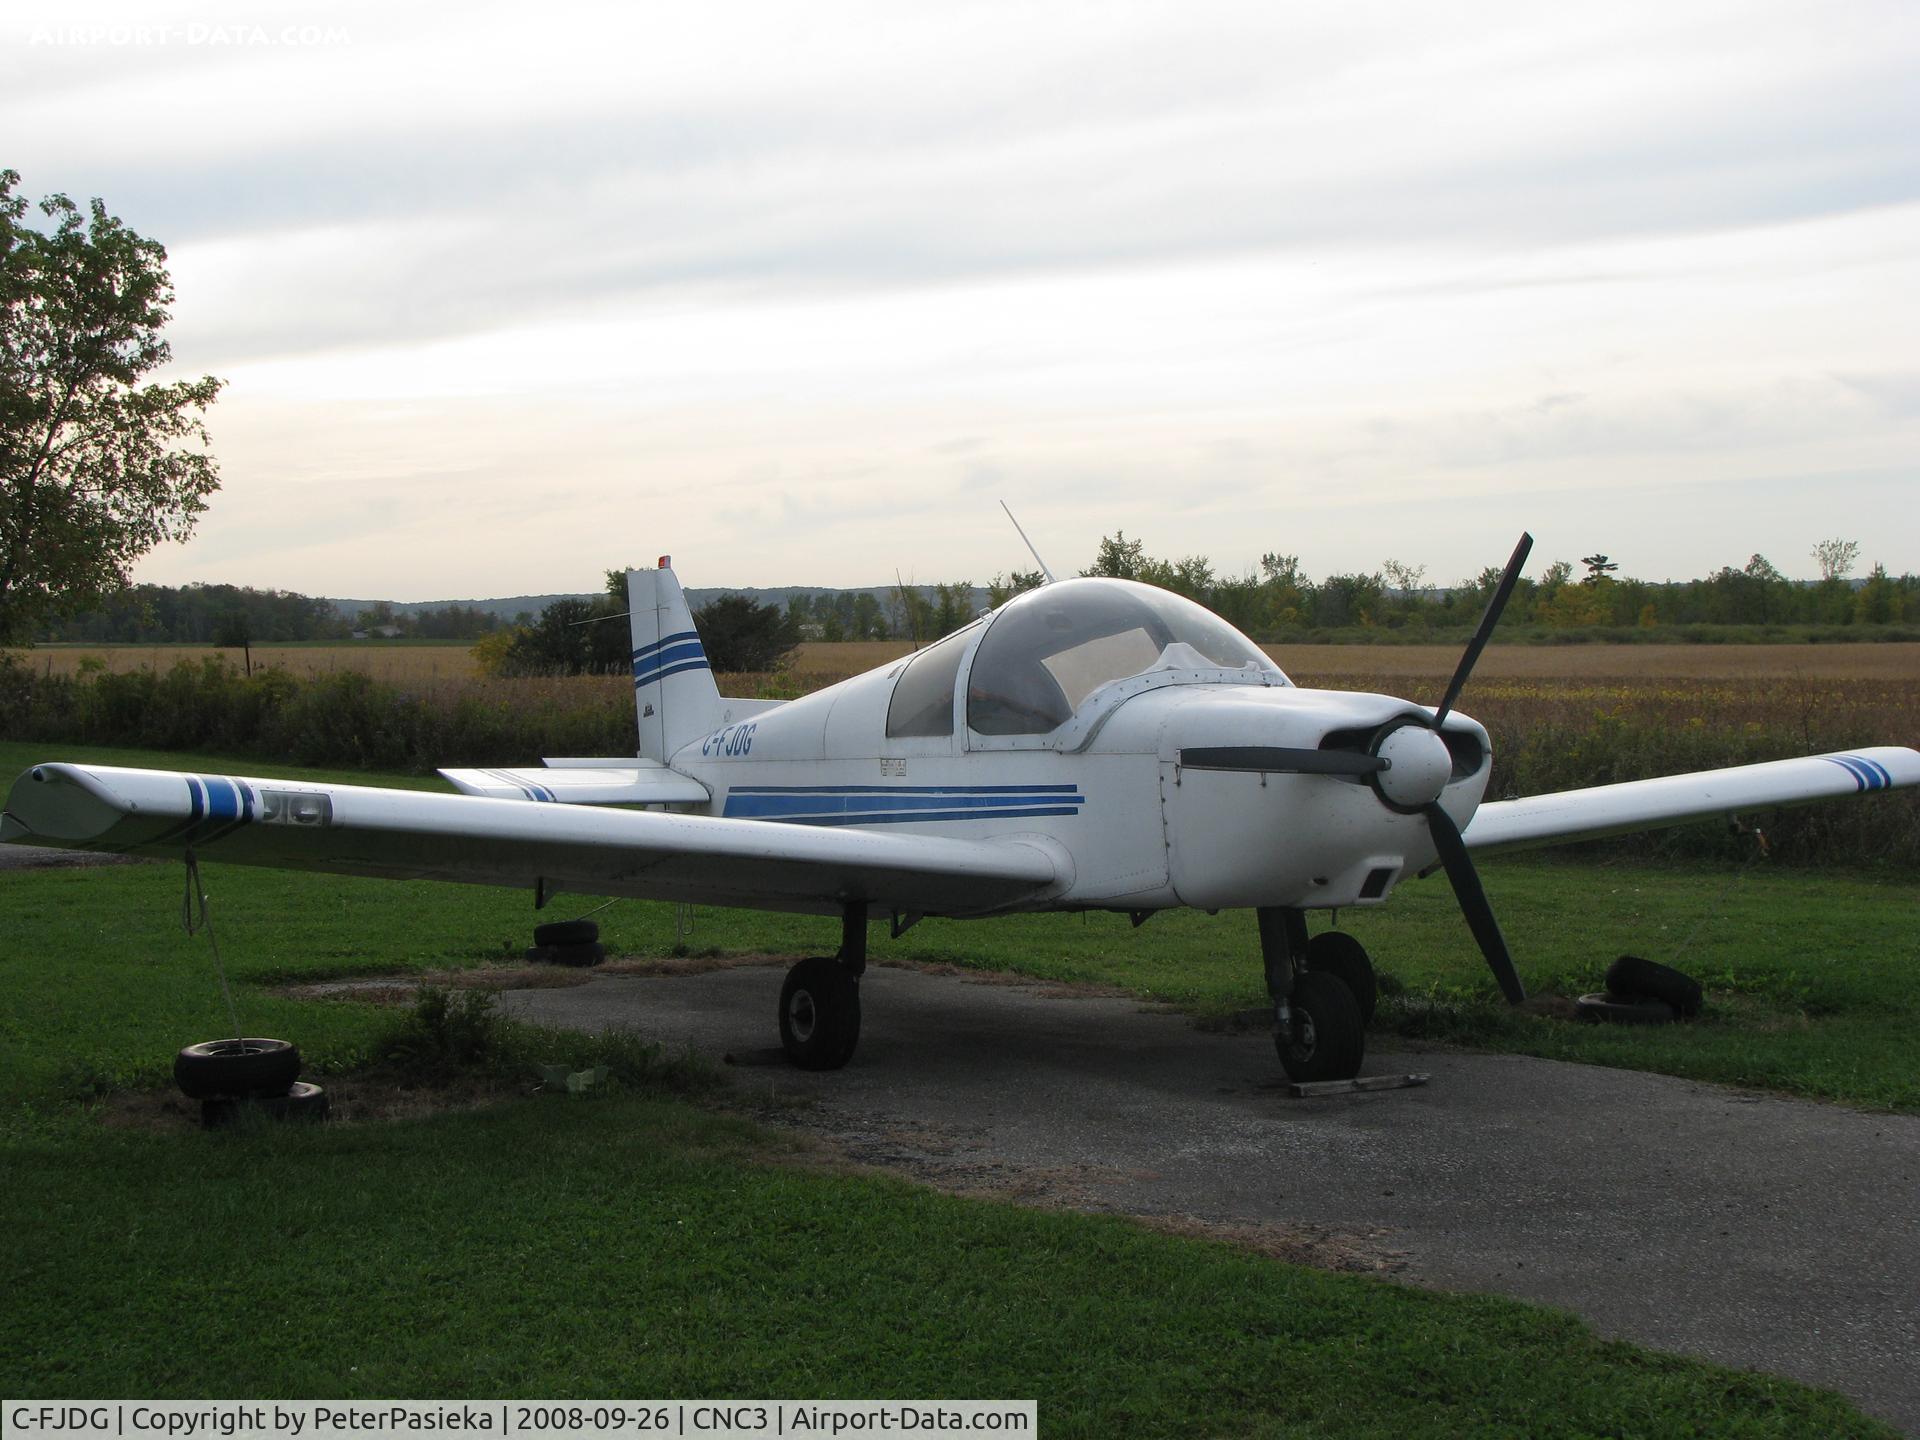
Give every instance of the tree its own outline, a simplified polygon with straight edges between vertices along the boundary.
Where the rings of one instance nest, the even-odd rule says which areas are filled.
[[[1144,559],[1133,578],[1186,597],[1205,604],[1216,582],[1210,562],[1204,556],[1188,556],[1176,561],[1152,559]]]
[[[1610,561],[1609,557],[1602,552],[1582,558],[1581,563],[1587,567],[1588,572],[1583,583],[1593,583],[1620,569],[1618,564]]]
[[[1413,565],[1389,558],[1382,566],[1382,573],[1386,581],[1405,598],[1410,598],[1422,588],[1426,571],[1425,565]]]
[[[1875,563],[1867,580],[1855,595],[1855,617],[1859,622],[1869,624],[1882,624],[1896,619],[1897,592],[1883,564]]]
[[[935,586],[936,601],[933,612],[933,633],[929,638],[942,637],[957,630],[974,618],[972,599],[973,586],[970,580],[940,585]]]
[[[1081,574],[1088,576],[1101,576],[1126,579],[1138,579],[1143,568],[1148,562],[1144,556],[1142,540],[1127,541],[1123,531],[1116,531],[1113,536],[1101,538],[1094,564]]]
[[[0,169],[0,643],[27,638],[42,621],[80,611],[127,585],[131,563],[161,542],[188,537],[220,481],[203,420],[223,383],[211,376],[164,385],[139,383],[172,357],[160,333],[174,295],[161,244],[132,232],[96,198],[85,215],[65,194],[48,195],[38,207],[52,224],[48,231],[25,224],[29,202],[13,193],[20,176]]]
[[[1853,568],[1861,548],[1857,541],[1835,538],[1817,542],[1811,552],[1820,570],[1823,581],[1844,580]]]
[[[694,619],[712,669],[717,672],[762,672],[775,670],[798,642],[797,626],[777,605],[761,604],[744,595],[726,593],[694,613]]]
[[[246,674],[251,675],[250,643],[252,638],[249,617],[243,609],[234,609],[222,616],[216,623],[212,642],[218,648],[242,648],[244,657]]]
[[[1015,570],[1009,575],[996,574],[988,584],[989,607],[997,609],[1016,595],[1041,586],[1045,581],[1044,574],[1040,570],[1026,571]]]
[[[1786,577],[1761,554],[1754,552],[1741,572],[1749,584],[1760,623],[1769,623],[1776,619],[1773,597],[1776,592],[1784,592],[1787,588]]]

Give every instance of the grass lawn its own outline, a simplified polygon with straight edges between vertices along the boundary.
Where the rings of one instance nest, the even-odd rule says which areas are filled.
[[[0,1257],[0,1389],[14,1395],[1035,1396],[1045,1435],[1884,1434],[1837,1398],[1597,1339],[1574,1319],[1499,1299],[1442,1295],[1296,1267],[1103,1218],[1034,1212],[811,1167],[792,1143],[728,1115],[635,1089],[597,1099],[523,1099],[409,1122],[281,1132],[155,1133],[108,1128],[84,1102],[106,1088],[165,1085],[173,1049],[227,1028],[205,941],[179,931],[179,866],[0,872]],[[1915,885],[1765,871],[1743,878],[1683,962],[1713,986],[1713,1019],[1656,1033],[1594,1031],[1504,1014],[1444,889],[1417,885],[1381,911],[1343,916],[1405,988],[1388,1013],[1391,1025],[1509,1048],[1746,1080],[1873,1105],[1920,1107],[1899,1062],[1910,1058],[1913,1008],[1895,979],[1914,960]],[[275,994],[285,981],[481,963],[518,952],[534,917],[526,894],[208,866],[216,926],[248,1030],[292,1035],[322,1068],[359,1066],[393,1012]],[[1137,930],[1116,917],[1028,917],[966,926],[929,922],[874,952],[1115,984],[1211,1012],[1260,1003],[1257,954],[1246,918],[1167,915]],[[1588,989],[1620,948],[1673,959],[1676,940],[1712,912],[1727,873],[1509,862],[1487,868],[1488,887],[1535,988]],[[834,922],[701,910],[695,948],[826,951]],[[624,901],[598,916],[615,949],[660,952],[674,943],[673,908]],[[63,757],[273,773],[257,763],[61,749]],[[45,746],[0,745],[0,775],[50,756]]]

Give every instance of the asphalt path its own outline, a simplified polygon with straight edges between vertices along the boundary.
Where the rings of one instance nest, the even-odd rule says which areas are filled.
[[[27,869],[77,868],[103,865],[143,863],[142,857],[96,852],[8,844],[0,846],[0,871]]]
[[[669,977],[605,976],[572,988],[510,991],[503,1001],[514,1014],[574,1028],[622,1027],[735,1064],[742,1088],[855,1156],[953,1188],[1170,1220],[1311,1260],[1450,1289],[1496,1292],[1577,1312],[1603,1334],[1833,1388],[1910,1433],[1920,1434],[1920,1123],[1659,1076],[1522,1057],[1372,1049],[1367,1074],[1426,1073],[1426,1086],[1325,1098],[1292,1099],[1265,1033],[1207,1033],[1176,1013],[1047,987],[874,965],[863,982],[864,1033],[854,1061],[839,1073],[802,1073],[778,1061],[775,1013],[782,968],[754,964]]]

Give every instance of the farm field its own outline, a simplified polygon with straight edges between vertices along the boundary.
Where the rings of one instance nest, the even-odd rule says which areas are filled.
[[[1302,1269],[1218,1244],[1149,1233],[1123,1221],[961,1199],[842,1167],[742,1118],[694,1077],[644,1073],[597,1101],[512,1096],[513,1083],[413,1102],[414,1118],[265,1134],[212,1134],[139,1121],[161,1102],[173,1047],[223,1024],[205,939],[180,932],[178,865],[0,873],[0,1145],[11,1179],[0,1202],[0,1266],[15,1300],[0,1317],[0,1385],[32,1395],[395,1394],[1040,1395],[1046,1435],[1656,1433],[1886,1435],[1837,1397],[1599,1339],[1573,1318],[1508,1302]],[[1617,945],[1686,956],[1713,989],[1710,1020],[1660,1035],[1591,1029],[1505,1011],[1442,889],[1418,885],[1383,910],[1346,918],[1403,987],[1385,1011],[1402,1033],[1762,1084],[1878,1108],[1920,1109],[1909,1068],[1917,888],[1911,882],[1614,863],[1596,867],[1513,861],[1487,864],[1486,881],[1536,989],[1590,987]],[[295,1035],[336,1093],[352,1094],[397,1012],[290,990],[301,981],[380,973],[478,970],[522,946],[532,913],[522,892],[291,874],[208,864],[223,953],[247,1028]],[[1219,1016],[1259,1001],[1259,966],[1247,917],[1177,914],[1135,930],[1121,917],[1026,917],[969,925],[929,920],[874,955],[1103,983]],[[830,947],[831,921],[701,909],[690,940],[699,952],[808,953]],[[675,941],[673,907],[623,902],[597,917],[618,954],[662,957]],[[73,751],[75,759],[235,769],[222,757]],[[24,763],[23,746],[3,746],[0,773]],[[555,1035],[544,1053],[580,1054]]]
[[[1491,645],[1476,670],[1476,680],[1704,679],[1737,681],[1766,679],[1920,681],[1920,643],[1887,642],[1870,644],[1612,645]],[[356,669],[382,680],[416,682],[478,677],[468,644],[362,642],[333,644],[259,645],[253,648],[254,667],[276,666],[303,677]],[[1275,645],[1264,647],[1298,684],[1342,686],[1357,678],[1388,677],[1426,678],[1444,683],[1460,657],[1457,645]],[[25,653],[25,662],[45,674],[75,674],[89,656],[110,672],[160,667],[219,655],[239,664],[238,650],[186,645],[124,646],[47,645]],[[790,671],[803,690],[861,672],[913,651],[909,642],[805,642],[796,652]]]
[[[258,644],[251,649],[254,669],[274,667],[304,678],[352,670],[392,682],[451,681],[477,677],[470,644],[372,642],[330,644]],[[111,674],[143,669],[167,669],[180,662],[197,662],[218,656],[239,668],[243,656],[240,649],[193,645],[110,645],[54,644],[15,654],[37,673],[74,676],[89,659]]]

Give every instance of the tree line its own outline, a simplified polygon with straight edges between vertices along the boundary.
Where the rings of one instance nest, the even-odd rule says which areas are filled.
[[[1861,583],[1849,578],[1860,554],[1858,541],[1835,539],[1818,542],[1810,552],[1823,577],[1815,582],[1791,581],[1763,555],[1755,554],[1741,567],[1725,566],[1703,579],[1653,582],[1620,575],[1621,563],[1602,553],[1551,562],[1537,577],[1520,579],[1507,611],[1508,622],[1554,631],[1648,629],[1664,626],[1872,626],[1920,622],[1920,576],[1894,575],[1876,564]],[[1316,631],[1385,631],[1473,626],[1502,574],[1496,565],[1449,586],[1429,586],[1425,567],[1390,559],[1374,572],[1333,573],[1314,581],[1303,572],[1297,555],[1266,553],[1254,571],[1223,577],[1203,555],[1164,560],[1145,554],[1143,542],[1118,532],[1101,540],[1093,564],[1081,574],[1113,576],[1150,583],[1194,599],[1257,639],[1285,639]]]
[[[357,633],[427,640],[472,641],[509,624],[492,613],[468,606],[456,605],[402,612],[382,601],[350,617],[341,615],[330,601],[294,592],[215,584],[176,587],[138,584],[110,593],[87,612],[44,624],[39,639],[52,642],[89,643],[240,645],[350,639]]]
[[[72,643],[188,643],[230,646],[347,639],[357,634],[453,642],[476,641],[484,667],[499,675],[621,673],[630,660],[623,570],[610,570],[602,596],[563,600],[510,621],[475,606],[454,605],[402,612],[381,601],[349,619],[324,600],[292,592],[223,585],[132,586],[109,595],[88,613],[49,624],[42,638]],[[1552,631],[1653,629],[1664,626],[1871,627],[1920,623],[1920,576],[1890,574],[1878,564],[1856,581],[1858,542],[1829,539],[1811,552],[1824,574],[1817,582],[1792,581],[1761,554],[1697,580],[1652,582],[1621,575],[1621,563],[1602,553],[1553,562],[1517,586],[1507,622]],[[1421,632],[1475,624],[1500,573],[1496,566],[1447,587],[1428,586],[1423,567],[1389,559],[1376,571],[1307,576],[1295,555],[1269,553],[1247,574],[1221,576],[1205,556],[1162,559],[1148,554],[1143,542],[1118,532],[1101,540],[1091,564],[1079,573],[1139,580],[1192,598],[1259,640],[1282,640],[1319,632]],[[800,641],[937,640],[1044,578],[1035,571],[996,576],[983,588],[967,580],[793,597],[784,609],[737,594],[723,595],[695,613],[716,669],[770,671]]]

